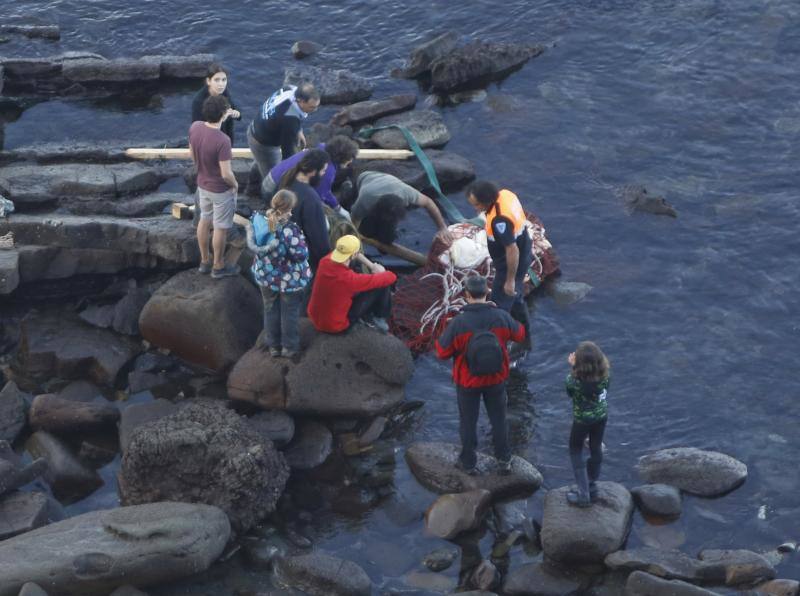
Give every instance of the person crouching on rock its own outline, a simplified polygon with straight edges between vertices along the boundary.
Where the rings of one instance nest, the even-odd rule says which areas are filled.
[[[342,333],[359,320],[384,332],[388,332],[388,325],[386,321],[391,311],[391,285],[398,279],[393,272],[387,271],[381,264],[373,263],[360,252],[361,241],[355,235],[345,235],[338,239],[334,250],[321,260],[314,278],[311,296],[307,311],[310,319],[317,330],[329,333]],[[359,262],[370,274],[356,273],[350,266]]]
[[[513,319],[508,312],[487,301],[488,284],[484,276],[470,275],[464,282],[467,304],[459,315],[452,320],[435,344],[437,355],[440,359],[454,358],[452,373],[458,401],[460,433],[462,448],[456,467],[470,475],[477,475],[477,426],[481,397],[491,424],[495,456],[498,461],[498,471],[503,474],[511,472],[511,452],[509,447],[506,414],[506,383],[509,373],[509,359],[505,344],[509,341],[522,342],[525,338],[524,326]]]
[[[567,358],[572,370],[566,379],[566,390],[573,403],[573,421],[569,441],[569,452],[577,486],[577,490],[568,492],[567,499],[570,504],[580,507],[588,507],[597,497],[597,488],[596,483],[599,477],[603,457],[602,442],[608,414],[607,401],[610,366],[608,359],[595,343],[584,340]],[[586,462],[583,457],[583,445],[588,436],[590,456]]]
[[[252,271],[255,281],[261,291],[264,308],[264,327],[266,338],[262,348],[268,349],[271,356],[291,358],[300,351],[298,323],[303,299],[303,291],[310,282],[312,276],[308,261],[309,252],[302,232],[297,224],[291,220],[292,209],[297,201],[296,195],[289,190],[280,190],[271,199],[271,208],[267,211],[268,231],[263,245],[256,244],[252,225],[247,227],[247,245],[255,255]]]
[[[231,168],[232,150],[231,141],[220,129],[229,114],[230,105],[223,95],[207,97],[203,105],[203,121],[194,122],[189,129],[189,150],[197,169],[198,202],[200,210],[200,220],[197,227],[197,237],[201,258],[199,272],[205,274],[210,272],[214,279],[238,275],[240,269],[230,257],[226,265],[225,249],[229,231],[233,226],[237,198],[238,184]],[[212,224],[213,269],[210,261],[209,246]]]

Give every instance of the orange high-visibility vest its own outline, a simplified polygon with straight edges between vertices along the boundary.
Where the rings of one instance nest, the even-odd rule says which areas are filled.
[[[495,241],[494,237],[492,223],[495,217],[499,215],[503,216],[513,223],[514,238],[518,238],[524,231],[524,227],[526,220],[525,212],[518,198],[515,194],[508,190],[503,189],[499,191],[499,196],[496,202],[486,213],[486,222],[485,227],[489,241]]]

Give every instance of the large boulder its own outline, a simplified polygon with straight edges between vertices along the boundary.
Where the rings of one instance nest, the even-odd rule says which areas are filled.
[[[436,442],[419,442],[411,445],[406,451],[405,457],[411,471],[419,482],[428,489],[440,493],[457,493],[480,489],[490,491],[493,500],[530,495],[540,487],[543,480],[541,475],[533,465],[518,456],[512,457],[512,469],[510,474],[501,474],[496,470],[496,459],[482,453],[477,454],[478,475],[472,477],[455,467],[460,450],[459,445]]]
[[[389,97],[385,99],[359,102],[342,108],[331,118],[331,124],[337,126],[354,126],[374,121],[382,117],[413,109],[418,97],[414,94],[404,94]]]
[[[491,82],[502,78],[524,65],[528,60],[541,54],[544,50],[543,46],[521,44],[486,42],[476,41],[458,48],[435,60],[431,65],[431,90],[439,94],[483,87]]]
[[[314,596],[369,596],[372,592],[372,586],[370,578],[360,566],[350,561],[319,553],[281,558],[275,560],[274,567],[275,575],[279,582]]]
[[[718,596],[718,593],[678,580],[668,580],[660,578],[642,571],[636,571],[630,574],[625,585],[625,596]]]
[[[688,493],[705,497],[714,497],[728,493],[743,484],[747,477],[747,465],[734,458],[722,453],[694,448],[672,448],[658,451],[640,458],[637,465],[638,471],[643,480],[649,483],[660,483],[672,485]]]
[[[9,381],[0,392],[0,440],[5,440],[12,444],[20,435],[26,424],[27,403],[25,398],[26,394],[19,390],[19,389],[14,381]]]
[[[668,518],[675,518],[680,516],[682,509],[681,495],[679,490],[673,486],[662,484],[648,484],[633,488],[631,492],[637,504],[643,513],[650,515]]]
[[[579,508],[569,504],[566,497],[569,487],[564,487],[548,491],[545,500],[541,535],[542,545],[545,555],[552,560],[566,563],[579,564],[602,563],[607,555],[618,550],[624,543],[627,536],[634,507],[633,500],[627,489],[619,484],[611,482],[598,482],[599,496],[590,508]]]
[[[283,452],[287,463],[292,469],[305,470],[313,469],[324,463],[332,452],[333,438],[331,431],[322,423],[311,420],[303,420],[298,423],[292,439]]]
[[[448,540],[454,538],[463,532],[475,529],[481,522],[488,508],[491,498],[489,491],[481,489],[461,493],[441,495],[431,506],[426,513],[425,522],[426,531],[431,535]]]
[[[0,541],[42,526],[47,522],[47,512],[48,500],[45,494],[38,492],[28,492],[16,491],[0,498]]]
[[[416,47],[411,53],[406,67],[393,72],[394,75],[406,78],[414,78],[430,71],[432,63],[438,59],[447,55],[455,49],[459,39],[457,34],[452,31],[448,31],[431,39]]]
[[[129,583],[142,587],[160,584],[205,570],[222,552],[231,534],[227,516],[218,508],[206,505],[165,502],[86,513],[21,535],[0,543],[0,596],[16,596],[25,582],[36,582],[50,593],[74,596],[105,595],[117,587]]]
[[[22,320],[20,341],[15,366],[25,377],[37,382],[47,381],[55,377],[63,379],[90,379],[99,385],[112,386],[120,370],[140,352],[140,345],[106,330],[93,327],[71,317],[62,315],[32,313]]]
[[[258,290],[243,277],[238,276],[216,280],[195,270],[188,270],[174,276],[156,291],[142,310],[139,321],[139,328],[142,336],[156,346],[168,349],[187,362],[217,371],[225,370],[238,361],[245,352],[252,347],[261,329],[262,303]]]
[[[413,373],[413,361],[410,351],[401,341],[393,336],[359,325],[344,334],[333,335],[314,332],[309,321],[301,322],[301,346],[303,350],[300,360],[274,359],[258,348],[251,349],[236,363],[228,378],[228,394],[231,399],[253,403],[267,410],[284,410],[291,413],[324,416],[370,417],[382,413],[402,401],[404,394],[404,386]]]
[[[440,147],[446,144],[450,139],[451,135],[440,114],[431,110],[416,110],[380,118],[374,125],[375,127],[394,126],[401,126],[407,129],[422,148],[435,147]],[[380,148],[387,149],[410,149],[408,142],[402,133],[396,128],[376,131],[371,137],[371,141]]]
[[[372,83],[366,78],[343,69],[333,69],[303,65],[287,67],[285,71],[284,84],[299,85],[304,82],[312,82],[322,98],[320,103],[327,104],[349,104],[367,99],[371,96],[373,89]]]
[[[428,148],[425,152],[431,162],[443,192],[449,192],[459,190],[476,177],[473,164],[467,159],[455,153]],[[365,171],[378,171],[392,175],[409,185],[433,197],[435,192],[432,187],[427,175],[418,160],[414,159],[406,160],[383,160],[357,161],[354,169],[356,176]]]
[[[283,457],[272,444],[248,425],[246,420],[220,403],[205,400],[187,404],[173,414],[141,426],[134,433],[123,456],[118,480],[121,500],[124,504],[136,504],[169,500],[206,503],[220,507],[228,516],[235,531],[242,533],[275,509],[275,504],[283,491],[289,472]]]
[[[59,397],[54,394],[43,394],[37,396],[33,401],[29,416],[29,422],[33,428],[63,434],[109,430],[114,430],[121,414],[118,409],[109,403],[77,402]]]

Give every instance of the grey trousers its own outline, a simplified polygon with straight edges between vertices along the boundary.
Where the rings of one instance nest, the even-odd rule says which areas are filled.
[[[254,162],[251,168],[248,186],[248,193],[252,194],[251,189],[260,188],[261,182],[273,167],[282,160],[282,154],[280,146],[270,146],[259,143],[254,137],[251,124],[247,131],[247,137],[248,145],[254,158]]]

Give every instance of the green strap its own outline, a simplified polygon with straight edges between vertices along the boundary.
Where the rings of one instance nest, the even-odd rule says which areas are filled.
[[[450,224],[459,223],[467,221],[477,225],[483,225],[483,222],[477,218],[470,220],[467,219],[442,191],[433,165],[416,140],[412,133],[405,127],[398,125],[389,125],[362,129],[357,135],[363,138],[368,138],[375,132],[391,128],[396,128],[402,133],[411,150],[419,161],[430,183],[437,195],[435,199],[440,209]]]

